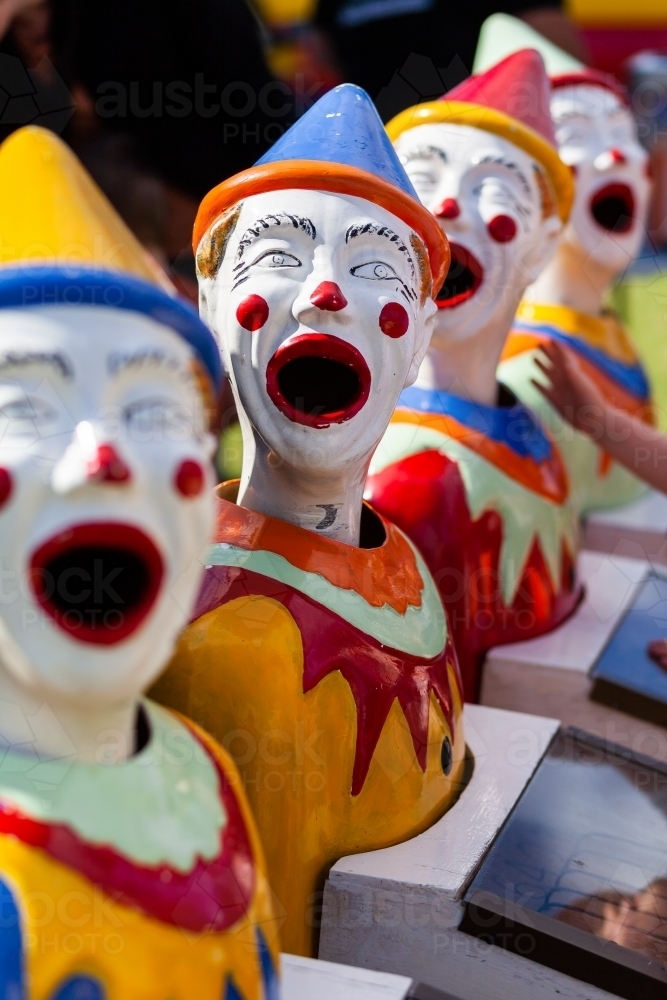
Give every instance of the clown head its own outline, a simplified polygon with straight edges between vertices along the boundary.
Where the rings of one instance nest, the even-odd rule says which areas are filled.
[[[325,95],[255,167],[221,184],[203,202],[194,232],[203,315],[218,337],[234,389],[244,432],[244,480],[258,447],[268,448],[278,461],[324,478],[368,460],[388,423],[402,388],[414,381],[429,342],[436,310],[432,297],[433,280],[440,281],[447,264],[447,245],[432,217],[420,206],[365,92],[347,84]]]
[[[27,267],[0,267],[0,556],[4,590],[0,610],[0,673],[9,685],[27,690],[37,700],[90,706],[128,704],[158,675],[193,607],[202,569],[199,559],[212,531],[212,438],[207,424],[221,372],[215,342],[194,312],[146,280],[90,264],[58,264],[55,230],[40,234],[49,259]],[[110,240],[107,205],[95,207],[96,194],[72,156],[50,133],[28,131],[14,135],[0,151],[0,178],[31,168],[40,181],[40,192],[12,188],[17,210],[4,212],[1,223],[4,246],[35,245],[36,233],[24,231],[22,194],[44,203],[40,220],[45,231],[71,195],[71,220],[83,204],[90,228],[90,246],[103,232]]]
[[[536,51],[522,50],[478,77],[472,77],[440,100],[408,109],[387,125],[402,164],[422,201],[437,219],[450,241],[451,263],[449,274],[437,295],[438,314],[436,336],[463,341],[494,325],[506,330],[525,288],[533,281],[552,255],[571,201],[571,182],[556,153],[548,108],[548,87],[543,65]]]
[[[563,244],[572,246],[582,256],[607,269],[612,277],[624,270],[639,252],[644,235],[651,188],[648,154],[638,141],[636,128],[623,89],[603,74],[584,69],[578,72],[565,73],[552,77],[551,111],[561,158],[571,168],[576,180],[576,195],[570,220],[563,235]]]

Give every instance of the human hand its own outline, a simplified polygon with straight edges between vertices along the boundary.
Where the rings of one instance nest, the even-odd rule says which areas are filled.
[[[548,384],[532,379],[532,383],[553,406],[562,417],[576,429],[597,439],[602,433],[602,422],[608,410],[608,405],[603,395],[597,386],[582,369],[574,353],[555,340],[549,340],[540,345],[539,352],[535,358],[536,366],[550,379]]]

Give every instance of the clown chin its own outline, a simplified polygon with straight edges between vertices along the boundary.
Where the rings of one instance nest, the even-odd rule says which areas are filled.
[[[71,527],[46,541],[34,552],[30,562],[30,584],[36,600],[57,626],[75,640],[94,645],[113,645],[131,636],[145,620],[158,597],[164,574],[163,561],[155,545],[144,532],[130,525],[118,523],[89,523]]]
[[[370,371],[361,353],[350,344],[336,337],[319,333],[299,335],[279,348],[268,363],[266,376],[267,392],[275,406],[292,422],[319,429],[342,423],[354,417],[365,405],[370,391],[371,379]]]
[[[475,295],[482,283],[484,274],[482,265],[470,251],[456,243],[450,243],[451,258],[449,270],[444,282],[436,297],[436,303],[439,309],[452,309],[468,301]]]

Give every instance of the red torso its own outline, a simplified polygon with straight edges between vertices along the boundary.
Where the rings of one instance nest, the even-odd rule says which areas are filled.
[[[562,551],[560,589],[554,590],[537,539],[531,549],[512,603],[505,604],[500,583],[500,554],[504,526],[496,511],[486,511],[476,520],[472,519],[459,466],[438,450],[425,450],[396,462],[369,479],[366,495],[374,507],[403,530],[419,548],[435,579],[447,609],[449,625],[462,674],[465,699],[472,702],[478,698],[481,667],[485,653],[496,645],[528,639],[551,630],[568,617],[578,603],[581,591],[576,587],[573,560],[564,545]]]

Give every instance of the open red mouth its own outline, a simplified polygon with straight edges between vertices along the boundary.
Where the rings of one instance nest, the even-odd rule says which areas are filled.
[[[596,223],[602,228],[610,232],[621,233],[626,233],[632,228],[635,211],[635,200],[632,190],[626,183],[611,183],[598,190],[591,198],[590,211]]]
[[[436,297],[437,306],[442,309],[453,308],[470,299],[477,291],[483,281],[483,267],[473,254],[458,244],[450,243],[451,258],[449,270],[444,282]]]
[[[345,422],[357,414],[367,402],[371,383],[370,371],[361,353],[350,344],[336,337],[319,333],[300,335],[278,349],[267,365],[266,381],[268,394],[275,405],[290,420],[310,427],[325,428],[331,424]]]
[[[140,530],[129,525],[114,523],[91,523],[71,528],[48,540],[35,551],[30,562],[30,585],[36,600],[61,629],[79,641],[100,645],[111,645],[128,637],[140,626],[153,606],[159,591],[164,571],[163,561],[153,542]]]

